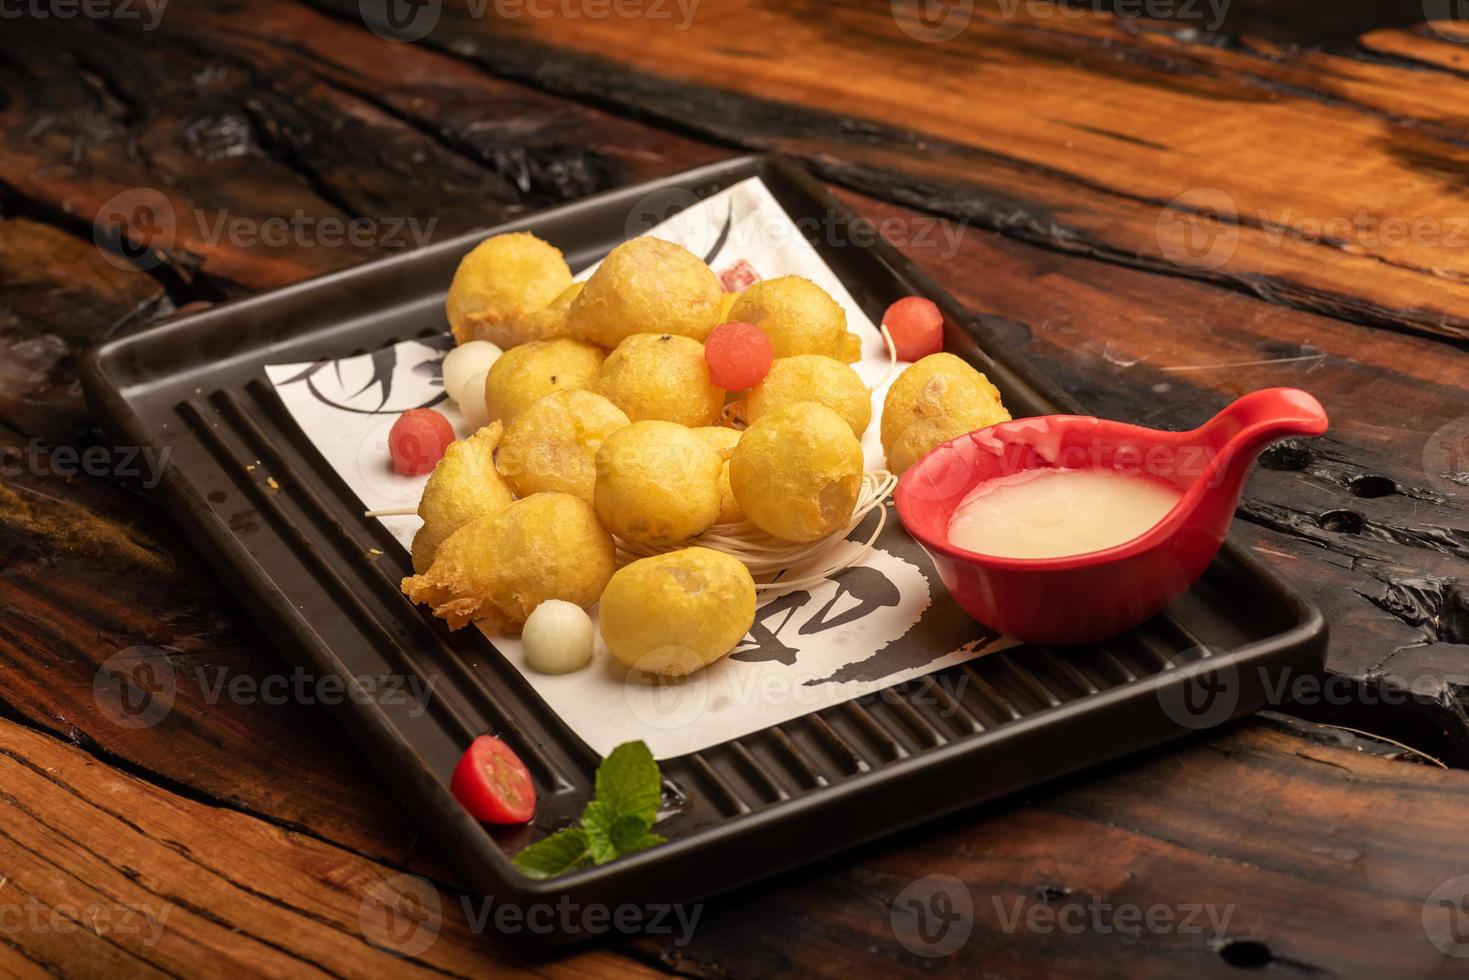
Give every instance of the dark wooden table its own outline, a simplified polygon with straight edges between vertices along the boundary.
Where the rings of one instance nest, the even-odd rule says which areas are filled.
[[[1223,25],[1201,4],[1051,5],[1031,0],[937,6],[950,20],[916,21],[917,2],[730,2],[610,4],[446,4],[416,44],[367,29],[356,0],[175,2],[158,18],[137,0],[110,11],[41,2],[0,26],[0,821],[0,973],[7,975],[583,975],[675,973],[709,976],[962,972],[993,976],[1222,974],[1258,967],[1283,975],[1460,974],[1469,960],[1469,745],[1469,360],[1469,29],[1424,22],[1419,5],[1234,2]],[[1191,426],[1246,389],[1292,383],[1319,394],[1335,423],[1322,441],[1273,451],[1251,480],[1233,533],[1318,601],[1333,627],[1326,684],[1290,707],[839,858],[708,905],[689,943],[656,936],[534,957],[471,927],[455,876],[321,708],[220,695],[220,680],[277,678],[291,670],[129,476],[126,448],[100,445],[74,378],[79,351],[115,333],[413,245],[412,220],[433,239],[750,149],[776,149],[799,157],[966,304],[1009,320],[1008,343],[1097,413],[1163,427]],[[435,882],[445,911],[438,941],[409,959],[394,959],[365,941],[358,912],[372,889],[406,872]],[[171,712],[154,727],[119,726],[92,695],[100,664],[135,645],[166,650],[180,678]],[[952,957],[900,938],[905,888],[930,875],[957,875],[973,900],[972,933]],[[133,265],[95,244],[94,216],[137,188],[164,195],[179,219],[174,239]],[[299,219],[281,241],[252,240],[270,216]],[[360,241],[331,244],[325,221],[361,221]],[[1114,910],[1127,906],[1173,916],[1129,929]]]

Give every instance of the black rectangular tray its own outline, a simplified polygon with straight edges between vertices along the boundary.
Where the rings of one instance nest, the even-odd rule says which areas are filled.
[[[86,356],[80,374],[93,414],[120,441],[171,453],[158,493],[164,505],[289,658],[322,675],[421,675],[438,679],[428,710],[414,716],[413,706],[351,699],[337,711],[384,776],[475,888],[507,904],[560,900],[611,906],[698,900],[969,805],[1087,767],[1259,708],[1265,703],[1264,671],[1320,669],[1327,633],[1320,612],[1244,551],[1228,544],[1197,585],[1154,621],[1105,645],[1059,650],[1025,647],[997,653],[662,764],[669,813],[657,826],[670,843],[604,866],[548,881],[526,879],[509,862],[515,850],[579,816],[598,760],[476,630],[451,634],[400,595],[397,582],[410,570],[405,552],[315,451],[269,386],[263,365],[347,355],[446,330],[443,297],[460,257],[489,233],[529,229],[563,249],[574,269],[587,266],[627,236],[628,217],[650,193],[679,187],[702,197],[751,176],[760,176],[873,321],[899,295],[926,294],[946,312],[948,350],[970,359],[997,384],[1015,417],[1079,409],[1021,357],[998,358],[987,318],[972,316],[893,249],[845,227],[860,220],[796,165],[775,157],[745,157],[587,199],[505,225],[219,307],[107,343]],[[473,737],[486,731],[505,737],[531,768],[542,801],[533,827],[491,831],[468,816],[447,789],[455,762]],[[1203,674],[1228,688],[1224,709],[1181,719],[1176,706]]]

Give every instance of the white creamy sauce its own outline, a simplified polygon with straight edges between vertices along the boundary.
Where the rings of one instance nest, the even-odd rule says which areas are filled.
[[[1078,469],[1037,469],[988,480],[971,491],[952,514],[948,531],[949,542],[963,549],[997,557],[1032,559],[1078,555],[1109,548],[1132,540],[1155,526],[1182,497],[1181,489],[1152,477],[1120,474],[1110,470]]]

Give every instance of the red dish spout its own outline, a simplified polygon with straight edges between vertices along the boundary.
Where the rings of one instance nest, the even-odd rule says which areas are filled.
[[[1290,435],[1319,436],[1327,430],[1327,416],[1317,399],[1300,389],[1273,387],[1241,397],[1200,428],[1187,432],[1166,432],[1085,416],[1045,416],[1010,421],[973,432],[938,446],[904,472],[895,493],[897,511],[906,528],[931,556],[945,584],[958,603],[984,625],[1026,642],[1061,646],[1099,641],[1126,631],[1161,611],[1201,575],[1222,545],[1250,465],[1268,443]],[[948,530],[953,511],[978,484],[994,478],[1041,467],[1110,469],[1125,475],[1145,475],[1173,483],[1184,495],[1161,521],[1139,537],[1108,549],[1070,556],[1040,559],[1003,558],[970,551],[949,543]]]

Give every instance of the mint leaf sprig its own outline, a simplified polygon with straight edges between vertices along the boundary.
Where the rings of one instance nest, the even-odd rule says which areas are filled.
[[[664,837],[651,832],[661,797],[661,781],[659,768],[645,742],[635,741],[620,745],[599,764],[595,777],[594,799],[587,804],[576,826],[562,830],[522,850],[513,860],[517,868],[530,877],[543,879],[602,864],[665,842]]]

